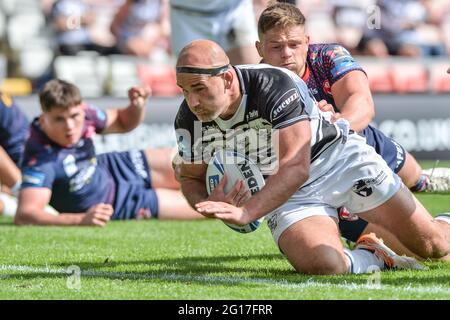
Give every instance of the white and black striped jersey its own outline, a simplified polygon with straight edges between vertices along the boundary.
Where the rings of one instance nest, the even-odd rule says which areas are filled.
[[[311,128],[311,164],[326,150],[342,138],[342,133],[339,127],[329,122],[326,115],[319,110],[305,83],[294,73],[286,69],[278,68],[266,64],[234,66],[238,76],[242,97],[239,108],[232,118],[225,120],[218,118],[214,121],[201,123],[198,119],[190,110],[185,99],[182,103],[175,120],[175,127],[177,136],[179,153],[184,161],[193,162],[203,161],[207,163],[214,150],[218,147],[232,149],[244,152],[258,164],[263,174],[268,174],[275,169],[273,167],[275,154],[272,150],[274,141],[270,141],[274,130],[284,128],[301,121],[309,121]]]

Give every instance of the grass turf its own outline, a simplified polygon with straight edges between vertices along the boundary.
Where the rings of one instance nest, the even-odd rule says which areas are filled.
[[[230,230],[218,221],[175,222],[145,221],[112,222],[107,228],[49,227],[28,227],[16,228],[3,219],[0,229],[1,233],[0,299],[258,299],[450,299],[450,263],[426,262],[430,270],[424,271],[387,271],[380,274],[321,277],[296,274],[274,245],[265,225],[252,234],[242,235]],[[71,266],[77,266],[82,271],[78,291],[73,277],[68,274]],[[373,285],[377,280],[380,286]]]
[[[426,261],[428,271],[385,271],[373,274],[336,276],[310,276],[297,274],[276,248],[266,224],[254,233],[244,235],[234,232],[218,221],[209,220],[188,222],[172,221],[130,221],[112,222],[105,228],[83,227],[14,227],[10,218],[0,218],[0,299],[199,299],[345,299],[450,299],[450,263]],[[417,196],[433,214],[449,211],[449,195],[424,195]],[[73,274],[73,270],[80,271],[80,278]]]

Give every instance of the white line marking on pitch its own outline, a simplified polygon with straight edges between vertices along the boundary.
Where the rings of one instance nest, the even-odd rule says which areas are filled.
[[[261,285],[272,285],[294,289],[305,289],[313,287],[330,288],[338,288],[352,290],[382,290],[386,289],[393,290],[398,290],[406,292],[425,293],[437,293],[450,294],[450,289],[442,286],[434,286],[430,287],[424,286],[418,286],[411,284],[402,287],[384,284],[380,283],[380,287],[376,287],[366,284],[346,283],[340,284],[325,282],[319,282],[312,280],[300,283],[286,281],[261,278],[227,277],[219,276],[207,276],[189,275],[170,273],[144,274],[139,274],[119,272],[114,272],[96,271],[89,269],[87,270],[81,270],[81,276],[92,277],[101,277],[113,279],[128,279],[132,280],[141,279],[152,279],[176,281],[196,281],[210,283],[215,283],[234,284],[245,283]],[[55,274],[69,276],[67,269],[58,269],[47,267],[32,267],[24,265],[0,265],[0,271],[10,271]],[[0,281],[2,277],[9,276],[0,274]]]

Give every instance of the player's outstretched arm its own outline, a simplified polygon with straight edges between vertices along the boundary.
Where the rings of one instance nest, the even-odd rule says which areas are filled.
[[[181,190],[191,207],[195,208],[195,204],[199,202],[207,199],[208,195],[206,189],[204,180],[206,172],[206,164],[194,164],[180,163],[176,165],[176,172],[177,172],[176,176],[181,185]]]
[[[107,123],[105,128],[102,133],[104,134],[113,133],[123,133],[128,132],[134,129],[142,122],[144,118],[146,105],[151,94],[150,88],[138,87],[131,87],[128,92],[129,104],[126,108],[118,109],[111,108],[106,110],[107,116]]]
[[[337,108],[340,111],[334,115],[335,121],[338,118],[344,118],[348,120],[352,129],[358,132],[366,128],[372,120],[375,114],[374,105],[367,77],[362,71],[355,70],[348,73],[332,85],[331,89]]]
[[[21,181],[21,173],[20,171],[3,148],[0,145],[0,185],[4,185],[11,189],[15,187],[17,183]]]
[[[99,204],[89,209],[87,213],[61,213],[58,215],[52,215],[45,211],[45,208],[49,202],[52,193],[50,189],[46,188],[25,188],[20,191],[17,211],[14,222],[17,225],[91,225],[104,226],[110,218],[113,212],[113,208],[109,205]]]

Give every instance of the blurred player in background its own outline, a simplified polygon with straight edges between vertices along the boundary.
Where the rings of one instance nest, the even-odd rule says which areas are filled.
[[[305,18],[301,12],[296,6],[285,3],[275,3],[263,11],[258,22],[258,31],[260,40],[256,44],[257,49],[264,62],[275,66],[287,68],[300,76],[306,83],[312,94],[324,111],[333,111],[332,121],[342,118],[348,119],[352,129],[363,134],[368,144],[374,147],[378,154],[382,156],[392,170],[399,175],[405,185],[415,192],[433,192],[446,193],[450,192],[450,169],[444,168],[437,168],[433,170],[422,170],[413,156],[394,140],[386,136],[380,131],[369,125],[373,118],[375,113],[374,105],[367,77],[364,71],[348,52],[345,48],[337,44],[309,44],[309,37],[305,30]],[[353,241],[357,240],[361,234],[375,232],[384,239],[393,248],[400,252],[410,253],[393,236],[372,225],[367,226],[367,222],[349,214],[343,208],[340,213],[340,228],[344,237]]]
[[[111,24],[111,31],[116,36],[120,53],[133,55],[153,60],[155,54],[165,54],[169,46],[169,40],[168,5],[167,0],[126,0],[119,8]]]
[[[256,23],[253,8],[252,0],[197,0],[193,1],[177,0],[170,0],[170,9],[171,39],[173,54],[177,56],[182,48],[190,42],[196,39],[207,39],[212,40],[218,43],[225,49],[233,64],[238,64],[257,63],[258,59],[258,55],[254,47],[254,43],[257,39]]]
[[[56,40],[60,54],[65,55],[75,55],[81,51],[95,51],[103,55],[113,54],[118,52],[112,43],[95,38],[91,33],[91,29],[95,24],[97,17],[88,1],[82,0],[59,0],[55,1],[51,9],[50,18],[56,34]]]
[[[142,122],[150,92],[143,88],[134,87],[129,90],[129,106],[122,109],[108,109],[104,111],[85,104],[77,87],[62,80],[52,80],[47,83],[39,94],[42,114],[33,120],[29,138],[26,144],[22,169],[23,180],[19,196],[19,204],[15,218],[15,224],[64,225],[90,225],[103,226],[111,219],[138,219],[149,218],[172,219],[193,219],[201,217],[188,204],[180,192],[171,165],[171,155],[169,150],[137,150],[126,152],[112,152],[96,156],[92,138],[95,133],[121,133],[130,131]],[[44,207],[49,203],[61,214],[51,215],[44,212]]]

